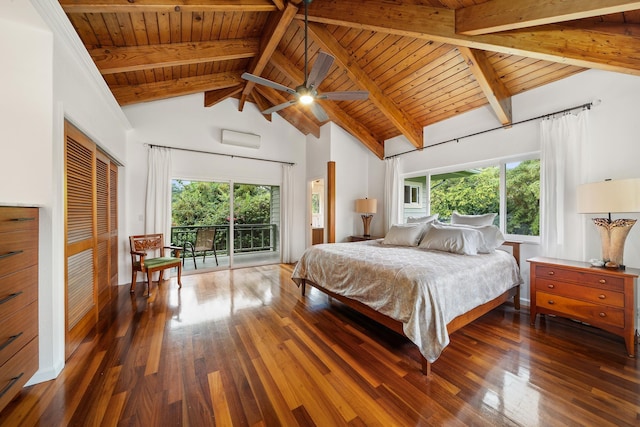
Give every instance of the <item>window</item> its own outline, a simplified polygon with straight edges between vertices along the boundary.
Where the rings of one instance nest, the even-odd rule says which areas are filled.
[[[505,235],[529,236],[534,238],[539,236],[540,164],[539,158],[519,161],[505,162],[498,165],[430,175],[430,214],[438,213],[440,221],[448,221],[454,210],[462,214],[473,215],[493,212],[498,213],[494,221],[495,225],[499,226]]]
[[[412,206],[420,205],[420,184],[410,184],[404,186],[404,204],[407,205],[414,205]]]

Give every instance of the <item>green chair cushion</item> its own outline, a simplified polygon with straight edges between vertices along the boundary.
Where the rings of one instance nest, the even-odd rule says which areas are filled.
[[[144,262],[145,267],[149,269],[154,269],[159,267],[168,266],[166,267],[177,264],[181,263],[181,258],[170,257],[160,257],[156,258],[146,259]]]

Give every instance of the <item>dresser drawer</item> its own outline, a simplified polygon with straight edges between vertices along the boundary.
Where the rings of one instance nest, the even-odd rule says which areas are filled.
[[[34,375],[38,368],[38,340],[34,339],[24,347],[3,365],[0,368],[0,408],[4,408],[20,391],[29,379]]]
[[[599,287],[614,290],[623,291],[624,285],[624,279],[621,277],[617,277],[601,273],[596,269],[589,271],[579,271],[559,268],[551,266],[541,265],[537,265],[535,275],[538,278],[544,278],[579,283],[587,285],[595,285]]]
[[[38,306],[37,302],[33,302],[13,315],[3,320],[0,327],[0,367],[17,352],[38,335]]]
[[[14,273],[0,277],[0,322],[4,322],[4,319],[37,299],[38,291],[38,266],[34,265]]]
[[[38,208],[0,207],[0,233],[8,231],[25,230],[34,231],[38,231]]]
[[[576,284],[558,281],[551,279],[535,279],[536,290],[591,302],[598,304],[602,304],[617,307],[624,308],[624,293],[618,292],[606,289],[600,289],[595,287],[583,286]]]
[[[8,274],[32,265],[37,264],[38,260],[37,246],[38,248],[37,235],[27,230],[19,230],[21,231],[8,232],[0,234],[0,275]]]
[[[624,328],[624,310],[617,308],[591,303],[558,295],[540,291],[536,291],[536,306],[542,308],[559,312],[564,316],[584,321],[595,326],[602,325],[608,325],[620,328]]]

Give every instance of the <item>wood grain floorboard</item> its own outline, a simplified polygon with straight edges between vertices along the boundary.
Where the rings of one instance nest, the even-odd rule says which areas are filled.
[[[58,379],[26,388],[0,414],[0,426],[324,426],[599,426],[640,426],[640,368],[637,359],[627,358],[623,339],[572,320],[544,316],[531,328],[528,311],[505,304],[451,335],[451,343],[432,367],[432,375],[427,378],[420,373],[420,354],[411,342],[311,288],[304,299],[290,279],[291,265],[274,265],[184,276],[181,290],[172,279],[151,287],[151,296],[144,296],[144,285],[131,297],[126,286],[119,287],[117,296],[101,314],[99,324],[71,356]]]

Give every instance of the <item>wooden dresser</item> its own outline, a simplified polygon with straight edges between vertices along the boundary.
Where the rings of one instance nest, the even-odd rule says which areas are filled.
[[[38,369],[38,267],[38,208],[0,207],[0,410],[4,408],[22,388]]]
[[[627,353],[630,357],[635,357],[636,348],[635,305],[635,286],[640,270],[632,268],[623,270],[594,267],[587,263],[540,257],[528,259],[530,266],[531,325],[535,324],[537,314],[550,314],[575,319],[623,337],[626,345]]]

